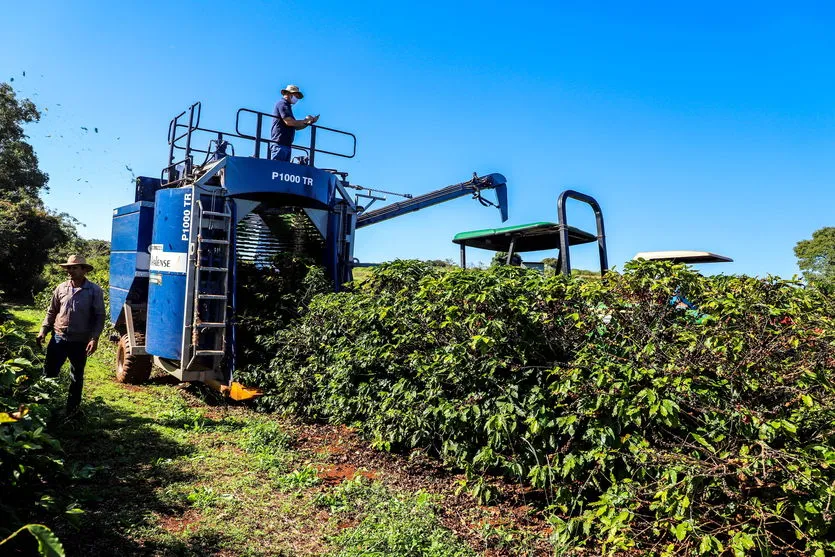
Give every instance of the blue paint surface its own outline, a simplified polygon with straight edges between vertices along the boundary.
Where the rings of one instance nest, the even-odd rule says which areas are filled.
[[[154,204],[149,202],[136,202],[114,210],[111,238],[111,251],[139,251],[146,252],[151,239]]]
[[[123,307],[129,293],[129,290],[124,289],[112,286],[109,287],[110,315],[111,323],[116,324],[120,316],[121,310]]]
[[[158,178],[154,178],[141,176],[136,179],[136,187],[135,200],[140,201],[153,202],[155,198],[155,194],[161,187],[161,180]]]
[[[110,272],[110,318],[112,323],[117,324],[125,302],[130,299],[141,303],[147,286],[147,261],[148,247],[151,239],[153,220],[153,203],[145,202],[137,202],[113,210],[113,217],[111,243]]]
[[[143,265],[137,262],[138,251],[112,251],[110,255],[110,276],[109,280],[110,302],[110,320],[114,325],[118,323],[123,308],[132,290],[135,291],[140,288],[144,291],[147,284],[147,263]],[[143,260],[147,262],[147,257]],[[135,297],[130,298],[135,301]]]
[[[245,157],[231,157],[227,157],[225,185],[231,197],[267,201],[277,204],[290,205],[308,208],[328,209],[334,196],[337,179],[333,174],[317,168],[293,163]]]
[[[155,269],[152,261],[149,282],[148,310],[146,337],[146,349],[150,354],[175,360],[180,360],[184,318],[184,306],[186,290],[186,275],[184,271]],[[184,223],[189,222],[192,211],[191,188],[161,189],[156,194],[152,245],[161,245],[164,253],[188,253],[188,229]]]

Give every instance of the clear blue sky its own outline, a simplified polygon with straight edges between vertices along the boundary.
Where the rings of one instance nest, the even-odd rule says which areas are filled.
[[[546,3],[178,2],[45,2],[33,0],[4,5],[1,31],[0,77],[45,110],[42,122],[27,129],[44,169],[50,176],[49,207],[72,214],[85,224],[84,236],[109,238],[111,209],[132,201],[132,174],[158,176],[167,159],[166,131],[169,119],[194,101],[203,101],[205,126],[231,130],[239,106],[269,111],[286,83],[297,83],[307,95],[295,112],[321,114],[321,124],[355,132],[360,140],[355,160],[335,162],[357,183],[416,194],[468,179],[472,172],[504,174],[509,180],[510,224],[556,219],[556,195],[569,186],[597,197],[606,218],[610,262],[620,267],[639,250],[702,249],[732,256],[736,263],[710,267],[714,272],[791,275],[797,272],[792,247],[820,227],[834,225],[835,127],[835,12],[825,3],[550,2]],[[356,254],[364,262],[406,257],[458,259],[451,237],[460,231],[501,225],[497,213],[465,198],[359,231]],[[593,231],[591,211],[573,205],[572,222]],[[573,265],[593,268],[595,249],[578,249]]]

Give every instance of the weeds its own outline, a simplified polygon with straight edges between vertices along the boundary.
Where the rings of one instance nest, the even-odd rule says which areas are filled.
[[[482,538],[490,547],[507,550],[512,550],[513,554],[520,557],[534,557],[539,554],[538,542],[542,539],[541,535],[534,532],[527,531],[500,524],[496,525],[485,522],[480,529],[480,534]]]
[[[159,414],[158,418],[161,424],[167,427],[176,428],[181,428],[187,430],[198,431],[204,429],[209,422],[205,415],[201,410],[187,406],[185,403],[181,403],[178,407],[164,411]]]
[[[201,509],[205,509],[225,505],[235,501],[234,495],[228,494],[217,493],[213,488],[204,486],[196,487],[186,495],[187,501],[196,508]]]
[[[310,464],[306,464],[301,468],[286,474],[275,479],[275,484],[278,489],[282,491],[291,491],[310,487],[320,484],[321,480],[315,467]]]
[[[247,452],[255,455],[261,468],[269,471],[273,474],[284,472],[292,458],[289,449],[291,438],[277,423],[269,421],[267,422],[254,422],[244,427],[241,432],[242,434],[238,441],[238,445]]]
[[[344,516],[357,522],[357,526],[346,528],[330,539],[338,547],[329,554],[335,557],[355,557],[373,555],[380,557],[422,556],[427,557],[469,557],[475,555],[468,547],[457,540],[453,534],[442,526],[436,517],[433,499],[428,493],[420,491],[412,495],[395,495],[378,482],[369,483],[360,476],[347,480],[332,490],[319,496],[316,501],[317,505],[329,509],[331,513]]]
[[[251,453],[272,452],[281,452],[286,450],[290,446],[291,437],[275,422],[270,421],[266,422],[257,422],[251,423],[243,428],[241,438],[239,442],[241,448]]]

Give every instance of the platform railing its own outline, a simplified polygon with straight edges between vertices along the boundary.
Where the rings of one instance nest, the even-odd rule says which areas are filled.
[[[305,146],[293,144],[292,148],[304,151],[308,154],[310,167],[314,165],[316,153],[326,154],[346,158],[353,158],[356,154],[356,136],[348,132],[315,124],[307,125],[311,129],[309,146]],[[275,118],[273,114],[244,108],[237,110],[235,132],[240,137],[255,141],[254,156],[260,159],[261,145],[265,145],[269,152],[269,146],[277,142],[263,137],[264,129],[264,118],[269,118],[270,122]],[[346,136],[352,139],[352,149],[350,154],[331,151],[317,148],[316,144],[317,134],[320,130]],[[256,116],[256,125],[255,135],[248,135],[240,131],[241,114],[252,114]]]
[[[255,142],[253,156],[257,158],[270,158],[269,154],[270,146],[276,142],[269,138],[264,137],[265,118],[274,119],[272,114],[244,108],[238,110],[236,116],[235,133],[200,127],[200,120],[202,109],[201,103],[197,102],[171,120],[168,128],[169,164],[161,171],[161,180],[165,185],[181,181],[184,176],[190,175],[194,167],[194,155],[205,155],[204,165],[214,156],[225,155],[227,148],[235,149],[229,143],[229,139],[241,139]],[[356,136],[351,133],[332,128],[311,124],[310,145],[291,145],[293,149],[302,151],[306,154],[304,163],[313,167],[317,153],[352,159],[356,154]],[[321,149],[316,146],[317,134],[321,131],[347,136],[353,141],[350,154]],[[241,114],[254,114],[256,118],[254,135],[241,132]],[[213,135],[205,149],[194,146],[195,132]],[[184,151],[183,157],[175,160],[175,152]],[[266,148],[266,156],[262,156],[262,146]],[[182,165],[183,173],[177,170]],[[216,146],[212,150],[212,142]]]

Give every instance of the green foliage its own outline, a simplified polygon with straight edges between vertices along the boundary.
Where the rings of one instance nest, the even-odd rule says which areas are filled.
[[[541,540],[541,533],[521,530],[501,525],[493,525],[489,521],[485,521],[480,528],[480,535],[490,546],[499,549],[512,550],[512,555],[520,556],[534,556],[542,554],[537,542]]]
[[[0,542],[0,547],[12,541],[18,535],[24,531],[28,531],[35,539],[38,545],[38,554],[43,557],[64,557],[65,553],[64,549],[60,541],[48,527],[38,524],[27,524],[16,531],[5,539]]]
[[[239,344],[238,365],[243,369],[253,366],[265,366],[275,354],[274,338],[277,331],[284,328],[293,320],[299,317],[303,309],[316,294],[330,292],[331,286],[325,275],[324,269],[307,257],[287,253],[276,256],[271,266],[263,268],[244,263],[238,263],[238,336]]]
[[[291,438],[276,422],[252,422],[243,429],[239,444],[245,451],[257,455],[259,466],[272,474],[284,472],[291,458],[290,446]]]
[[[182,400],[172,408],[164,411],[159,414],[159,418],[161,423],[168,427],[179,428],[196,431],[204,429],[208,420],[201,409],[190,407]]]
[[[432,260],[426,260],[425,263],[432,266],[444,268],[454,268],[458,265],[451,259],[446,259],[442,260],[438,259]]]
[[[53,513],[59,510],[59,499],[49,491],[49,485],[56,478],[65,474],[59,443],[46,432],[47,420],[56,405],[56,396],[59,390],[55,382],[42,376],[42,369],[33,344],[33,336],[11,321],[0,316],[0,482],[3,496],[0,500],[0,536],[9,533],[37,513],[45,511]]]
[[[217,493],[213,488],[205,486],[197,486],[190,491],[186,496],[187,501],[193,506],[200,509],[206,509],[221,506],[230,502],[234,501],[234,496],[230,494]]]
[[[42,286],[37,279],[48,260],[50,250],[66,240],[60,217],[52,214],[44,208],[39,200],[30,200],[14,203],[0,199],[0,265],[5,271],[0,279],[0,290],[17,299],[31,299],[33,293]]]
[[[799,241],[794,248],[794,252],[798,260],[798,265],[806,279],[811,282],[824,282],[831,283],[835,282],[835,227],[825,227],[814,231],[811,239]]]
[[[36,122],[40,119],[40,113],[29,99],[18,100],[12,87],[7,83],[0,83],[0,199],[14,203],[37,199],[41,190],[45,189],[49,177],[38,168],[38,160],[31,145],[27,143],[23,128],[24,124]]]
[[[297,490],[317,485],[322,482],[318,475],[316,468],[310,464],[306,464],[300,468],[278,477],[275,481],[276,487],[281,491],[288,491]]]
[[[283,451],[289,448],[291,438],[276,422],[252,422],[243,429],[240,444],[242,448],[248,452],[255,453],[266,451],[278,452]]]
[[[40,115],[34,104],[28,100],[18,100],[11,86],[0,82],[0,265],[5,271],[0,280],[0,290],[10,296],[19,299],[29,299],[40,286],[37,280],[43,266],[48,260],[50,250],[69,239],[65,231],[72,226],[72,221],[65,215],[54,214],[45,208],[39,195],[42,190],[46,190],[48,176],[39,170],[37,157],[23,132],[23,124],[38,122]]]
[[[68,280],[67,273],[57,263],[64,263],[69,255],[76,254],[84,256],[90,264],[94,267],[93,271],[87,274],[88,279],[102,288],[105,306],[105,310],[109,312],[109,285],[110,243],[102,240],[86,240],[76,237],[56,247],[50,253],[50,264],[44,266],[38,281],[41,289],[35,297],[35,306],[44,311],[48,308],[54,289],[60,284]]]
[[[658,262],[628,263],[623,274],[609,273],[601,281],[551,276],[513,267],[442,271],[424,264],[403,261],[378,267],[354,292],[316,296],[307,313],[284,331],[275,331],[266,343],[273,358],[269,366],[252,366],[242,380],[265,388],[262,406],[356,427],[376,446],[388,450],[427,449],[447,464],[466,470],[469,487],[484,501],[501,495],[483,478],[496,473],[545,491],[551,510],[557,549],[582,548],[592,553],[630,551],[678,554],[813,553],[834,551],[830,498],[835,494],[835,394],[830,377],[835,358],[835,307],[820,291],[776,278],[704,277],[680,265]],[[669,302],[677,291],[699,306],[702,315],[678,310]]]
[[[498,266],[507,265],[507,258],[508,252],[498,251],[494,253],[494,254],[491,260],[490,267],[494,267]],[[522,261],[522,257],[516,252],[511,258],[510,264],[516,266],[520,265]]]
[[[319,496],[316,505],[328,508],[331,513],[358,521],[357,526],[343,530],[330,540],[339,548],[331,554],[340,557],[366,556],[417,557],[468,557],[475,554],[467,547],[455,539],[453,534],[441,526],[435,514],[435,506],[430,495],[421,491],[413,495],[399,496],[391,493],[378,482],[370,483],[359,476],[345,481],[334,489]]]

